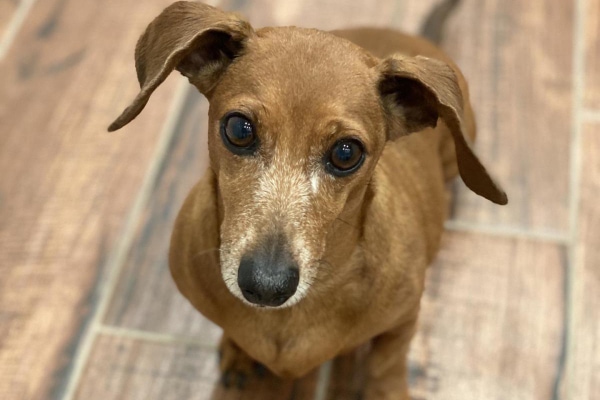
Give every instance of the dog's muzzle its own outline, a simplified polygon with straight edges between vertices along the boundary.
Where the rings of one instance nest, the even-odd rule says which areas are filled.
[[[238,272],[238,284],[245,299],[251,303],[262,306],[277,307],[286,302],[296,291],[299,281],[299,268],[286,244],[285,238],[280,235],[265,240],[259,247],[242,257]]]

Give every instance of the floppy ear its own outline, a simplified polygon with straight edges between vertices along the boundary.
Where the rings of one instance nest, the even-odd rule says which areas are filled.
[[[507,204],[508,200],[504,191],[495,183],[470,147],[463,132],[463,98],[456,76],[451,67],[444,62],[420,56],[414,57],[395,55],[383,61],[378,67],[380,75],[378,88],[390,120],[390,138],[400,135],[419,131],[427,127],[436,127],[438,117],[444,121],[451,133],[454,141],[460,175],[467,186],[474,192],[497,204]]]
[[[125,126],[141,112],[153,92],[175,68],[205,95],[212,89],[225,69],[242,51],[246,40],[255,33],[250,24],[231,13],[227,13],[210,6],[200,3],[180,1],[172,4],[150,23],[136,44],[135,57],[137,75],[141,90],[129,107],[109,126],[108,130],[113,131]]]

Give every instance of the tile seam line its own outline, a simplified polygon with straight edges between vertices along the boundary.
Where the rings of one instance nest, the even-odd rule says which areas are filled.
[[[546,233],[534,230],[529,230],[517,228],[497,228],[492,225],[488,225],[450,220],[445,223],[444,227],[447,232],[466,233],[478,233],[496,237],[521,239],[538,241],[543,242],[560,245],[569,245],[571,241],[569,234],[551,233]]]
[[[0,62],[3,60],[14,42],[33,6],[37,0],[26,0],[20,3],[16,11],[5,30],[0,41]]]
[[[331,382],[331,376],[333,365],[333,360],[329,360],[321,365],[319,369],[316,387],[315,389],[314,400],[326,400],[327,398],[329,386]]]
[[[600,110],[587,108],[583,107],[582,111],[581,112],[581,121],[584,123],[596,123],[600,122]]]
[[[172,334],[157,333],[150,331],[136,329],[124,328],[110,325],[102,324],[98,327],[97,334],[126,339],[142,341],[148,343],[162,345],[172,345],[195,346],[203,350],[216,352],[219,347],[215,344],[208,343],[196,338]],[[331,379],[331,374],[333,366],[333,360],[329,360],[319,367],[315,391],[314,400],[326,400]]]
[[[170,142],[174,134],[176,126],[181,114],[189,88],[187,80],[181,79],[178,84],[167,118],[161,130],[160,138],[143,181],[128,214],[125,226],[119,236],[114,249],[111,253],[106,269],[107,277],[100,289],[100,301],[94,312],[91,322],[73,361],[74,365],[68,380],[63,400],[71,400],[74,396],[84,368],[89,358],[94,341],[99,331],[113,294],[116,288],[117,282],[128,252],[135,237],[136,229],[143,211],[150,199],[153,185],[167,154]]]
[[[580,191],[582,160],[582,130],[585,113],[583,99],[585,84],[585,69],[586,55],[585,43],[586,21],[585,15],[588,5],[587,0],[576,0],[573,25],[572,83],[573,87],[573,101],[570,133],[569,198],[569,237],[570,241],[567,254],[567,265],[564,301],[564,326],[561,353],[555,379],[552,400],[566,400],[572,392],[573,383],[570,378],[571,360],[573,349],[573,328],[576,322],[574,309],[575,303],[574,298],[576,286],[575,278],[578,262],[577,249],[579,221],[579,213]]]
[[[212,344],[204,341],[200,338],[189,337],[180,335],[160,333],[137,329],[124,328],[111,325],[100,324],[95,332],[98,334],[106,335],[114,337],[140,340],[151,343],[160,344],[169,344],[192,345],[196,346],[200,348],[212,351],[216,351],[218,348],[216,344]]]

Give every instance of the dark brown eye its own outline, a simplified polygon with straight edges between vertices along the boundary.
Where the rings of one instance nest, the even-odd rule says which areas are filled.
[[[235,154],[244,155],[253,153],[256,148],[257,140],[254,127],[251,121],[246,117],[238,113],[233,113],[227,115],[223,120],[221,126],[221,132],[222,138],[226,146]]]
[[[326,166],[328,171],[334,175],[339,176],[346,176],[356,171],[361,166],[364,159],[364,151],[362,143],[355,139],[342,139],[335,143],[333,147],[330,150],[326,158]]]

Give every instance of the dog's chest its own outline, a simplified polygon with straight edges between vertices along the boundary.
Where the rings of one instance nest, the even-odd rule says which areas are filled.
[[[371,303],[356,301],[357,307],[349,306],[351,299],[340,296],[338,300],[331,302],[317,301],[313,304],[298,305],[297,309],[281,310],[275,313],[262,310],[248,313],[248,317],[243,319],[233,318],[222,325],[225,334],[231,336],[236,343],[253,358],[264,364],[271,370],[281,376],[288,377],[300,377],[324,362],[358,346],[389,328],[389,324],[398,319],[401,307],[389,307],[386,311],[381,307],[377,313],[370,306],[379,306]]]
[[[236,327],[224,326],[224,331],[232,336],[244,351],[280,376],[292,378],[302,376],[312,369],[350,347],[368,339],[372,334],[362,321],[358,321],[351,331],[332,315],[328,322],[321,318],[318,323],[300,317],[290,319],[286,322],[275,323],[271,317],[270,321],[263,321],[259,318]]]

